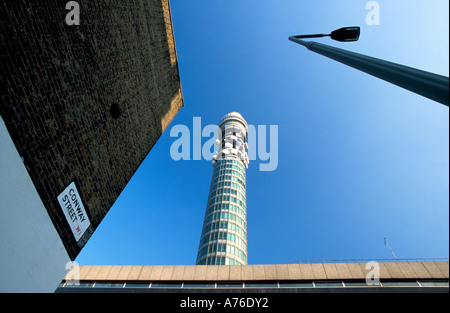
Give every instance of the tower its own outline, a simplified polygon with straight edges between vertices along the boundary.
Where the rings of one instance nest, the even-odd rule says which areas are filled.
[[[219,124],[217,145],[218,149],[214,157],[213,164],[214,168],[210,188],[196,262],[197,265],[240,265],[247,264],[247,237],[246,184],[246,172],[249,162],[246,150],[248,146],[246,142],[248,131],[247,123],[239,112],[230,112],[223,117]]]

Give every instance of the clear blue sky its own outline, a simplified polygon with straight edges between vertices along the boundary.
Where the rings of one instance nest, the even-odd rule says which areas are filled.
[[[326,37],[317,41],[447,76],[449,67],[449,9],[447,0],[380,0],[380,25],[366,25],[366,0],[326,1],[270,0],[171,0],[171,7],[178,59],[185,106],[173,120],[111,209],[77,259],[80,264],[191,265],[195,262],[212,172],[211,161],[174,161],[170,156],[170,146],[176,139],[169,136],[171,128],[177,124],[187,125],[192,130],[193,117],[202,117],[202,126],[218,123],[224,114],[235,110],[241,113],[250,125],[278,125],[278,168],[271,172],[259,172],[259,160],[251,161],[247,174],[248,241],[248,264],[289,263],[297,259],[392,258],[383,241],[385,236],[398,258],[449,257],[449,113],[447,107],[316,54],[288,40],[289,35],[327,32],[343,26],[361,25],[361,39],[354,43],[338,43]]]

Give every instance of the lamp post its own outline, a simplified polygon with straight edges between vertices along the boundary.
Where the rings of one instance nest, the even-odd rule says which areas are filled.
[[[328,35],[323,34],[290,36],[288,39],[304,46],[310,50],[362,71],[433,100],[445,105],[449,107],[449,78],[444,76],[428,72],[376,58],[341,49],[311,41],[305,41],[300,39],[305,38],[313,38],[329,36],[333,39],[345,42],[359,40],[359,27],[346,27],[337,30]]]

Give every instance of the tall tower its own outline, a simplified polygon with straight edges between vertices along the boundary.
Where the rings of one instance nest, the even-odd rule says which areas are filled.
[[[247,247],[246,172],[249,162],[246,150],[248,146],[246,142],[248,131],[247,123],[239,112],[232,112],[225,115],[219,123],[219,133],[216,142],[218,149],[214,157],[213,164],[214,168],[199,246],[196,263],[198,265],[240,265],[247,264]]]

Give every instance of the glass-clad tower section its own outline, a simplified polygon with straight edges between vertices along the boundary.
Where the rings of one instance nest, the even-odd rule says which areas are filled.
[[[196,263],[198,265],[240,265],[247,264],[247,237],[246,184],[246,172],[249,162],[247,151],[248,146],[246,142],[248,131],[247,123],[239,113],[231,112],[224,116],[219,124],[219,132],[217,141],[218,149],[214,157],[213,164],[214,168],[199,246]]]

